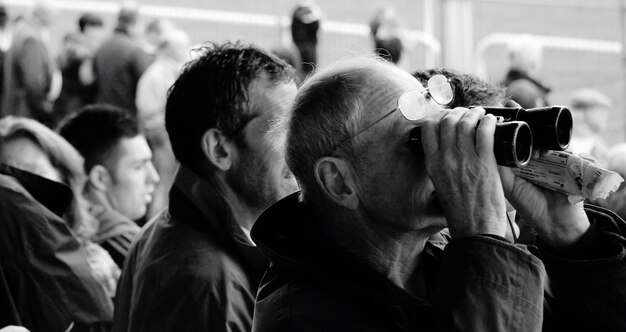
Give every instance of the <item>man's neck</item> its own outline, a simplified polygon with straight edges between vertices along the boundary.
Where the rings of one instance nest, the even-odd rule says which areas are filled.
[[[249,232],[262,211],[257,211],[249,207],[232,189],[228,184],[224,176],[217,174],[208,179],[210,182],[214,183],[217,189],[231,209],[233,214],[234,219],[238,224],[242,228]]]
[[[85,198],[93,205],[97,205],[101,206],[106,209],[114,209],[105,192],[97,189],[92,185],[89,182],[84,193]]]
[[[421,291],[422,287],[415,282],[420,279],[417,275],[421,256],[429,237],[437,231],[414,231],[408,232],[384,225],[369,225],[352,219],[349,223],[330,222],[324,224],[324,232],[338,245],[357,257],[401,288],[415,295],[423,295]],[[337,225],[345,225],[343,227]]]

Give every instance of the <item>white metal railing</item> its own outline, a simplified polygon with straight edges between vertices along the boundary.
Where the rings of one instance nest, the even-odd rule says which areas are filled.
[[[290,18],[286,16],[248,13],[240,12],[158,5],[141,4],[139,10],[143,15],[173,19],[190,20],[230,24],[259,26],[280,29],[281,42],[286,43],[289,35]],[[61,10],[74,11],[87,11],[99,13],[113,14],[118,12],[120,8],[120,3],[111,1],[65,0],[56,0],[56,7]],[[369,25],[334,21],[324,21],[321,28],[325,33],[338,34],[362,37],[370,35]],[[404,29],[403,33],[409,42],[423,44],[433,58],[438,59],[441,53],[441,43],[430,33],[412,29]],[[25,7],[33,6],[34,0],[3,0],[4,6]]]
[[[621,42],[613,41],[577,38],[554,36],[504,33],[493,33],[483,37],[476,45],[477,65],[477,73],[484,77],[486,74],[486,60],[485,53],[488,48],[497,45],[505,45],[514,39],[523,35],[531,37],[544,48],[575,51],[581,51],[619,55],[622,51],[622,46]]]

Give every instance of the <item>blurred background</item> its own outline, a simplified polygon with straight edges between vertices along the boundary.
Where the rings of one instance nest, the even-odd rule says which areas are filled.
[[[542,62],[535,75],[550,89],[549,104],[569,105],[574,91],[583,88],[592,88],[608,96],[613,101],[606,128],[601,134],[609,145],[624,141],[626,129],[624,110],[626,63],[621,47],[626,31],[624,21],[626,1],[616,0],[397,0],[390,1],[369,0],[317,0],[321,15],[318,37],[318,68],[334,60],[352,54],[373,53],[374,43],[371,36],[370,23],[381,7],[390,9],[403,43],[403,54],[398,65],[407,70],[442,66],[477,74],[493,83],[499,83],[505,78],[509,65],[507,43],[521,35],[530,36],[542,46]],[[156,18],[168,19],[187,32],[194,44],[211,41],[241,40],[269,48],[291,47],[292,41],[290,28],[293,10],[301,1],[291,0],[265,0],[261,1],[239,0],[138,0],[141,21],[148,22]],[[88,12],[97,14],[104,19],[107,31],[112,31],[121,3],[117,1],[95,0],[57,0],[58,18],[52,27],[54,44],[59,46],[64,35],[76,30],[76,23],[81,14]],[[3,0],[10,20],[24,14],[33,1],[27,0]]]

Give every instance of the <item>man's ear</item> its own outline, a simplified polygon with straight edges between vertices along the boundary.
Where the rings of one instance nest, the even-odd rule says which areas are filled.
[[[101,165],[95,165],[90,169],[88,176],[90,184],[98,190],[102,191],[106,191],[109,187],[112,181],[111,175],[105,167]]]
[[[341,159],[333,157],[323,157],[316,162],[315,167],[315,176],[318,183],[327,196],[338,204],[351,209],[356,209],[359,204],[359,198],[357,194],[355,180],[347,162]]]
[[[226,171],[229,170],[232,164],[232,157],[233,157],[230,145],[226,138],[221,131],[215,128],[211,128],[205,132],[202,138],[202,149],[208,161],[215,167],[222,171]]]

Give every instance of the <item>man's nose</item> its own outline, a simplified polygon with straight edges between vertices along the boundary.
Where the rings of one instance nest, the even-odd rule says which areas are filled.
[[[150,162],[148,165],[148,183],[153,184],[155,184],[159,182],[160,181],[160,177],[158,173],[153,164],[153,163]]]

